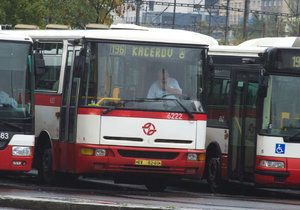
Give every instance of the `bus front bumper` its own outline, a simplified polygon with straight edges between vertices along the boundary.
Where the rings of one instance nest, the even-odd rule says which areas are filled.
[[[0,161],[1,159],[0,166],[0,170],[3,171],[22,171],[26,172],[31,170],[32,169],[33,155],[33,147],[23,146],[25,147],[19,146],[8,145],[5,149],[1,150],[0,151]],[[21,154],[23,149],[27,150],[24,152],[27,153],[25,157]]]
[[[300,159],[298,158],[288,158],[268,157],[258,156],[256,161],[255,182],[256,184],[260,186],[273,187],[279,187],[296,188],[300,187]],[[276,168],[273,168],[263,167],[258,164],[262,161],[260,160],[278,161],[284,163],[285,167],[280,169]]]
[[[145,173],[150,174],[173,175],[179,175],[185,177],[189,177],[202,178],[205,166],[205,150],[174,149],[156,148],[143,148],[135,147],[113,146],[85,145],[78,145],[76,150],[77,150],[76,172],[80,174],[87,173],[99,173],[103,172],[114,173]],[[94,153],[90,152],[92,149]]]

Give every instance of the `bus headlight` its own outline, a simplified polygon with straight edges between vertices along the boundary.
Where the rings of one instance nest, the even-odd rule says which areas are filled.
[[[198,154],[194,153],[188,153],[187,156],[187,160],[192,161],[197,161],[198,159]]]
[[[95,152],[95,156],[106,156],[106,150],[104,149],[96,149]]]
[[[13,146],[12,149],[12,155],[15,156],[31,156],[31,149],[30,147],[20,146]]]
[[[285,168],[285,163],[281,161],[275,161],[265,160],[261,160],[260,162],[260,166],[264,167],[273,168]]]

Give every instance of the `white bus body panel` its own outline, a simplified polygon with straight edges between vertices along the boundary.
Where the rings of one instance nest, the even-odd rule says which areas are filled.
[[[12,138],[9,143],[9,145],[14,146],[32,146],[33,148],[35,141],[35,136],[33,135],[16,134],[15,134]]]
[[[290,142],[288,143],[284,142],[283,137],[265,136],[258,135],[257,140],[257,147],[256,154],[259,156],[279,157],[294,158],[300,158],[300,144],[298,143],[294,143]],[[284,144],[285,146],[285,152],[283,153],[277,153],[275,152],[276,148],[276,144]]]
[[[127,146],[146,147],[167,148],[190,149],[204,149],[204,145],[206,121],[197,121],[175,120],[144,118],[136,118],[118,117],[108,116],[86,115],[78,115],[77,128],[77,142],[85,144],[95,144],[110,145]],[[156,131],[153,135],[146,135],[143,131],[143,125],[150,122],[155,125]],[[104,136],[130,138],[139,138],[143,141],[117,140],[112,140],[103,138]],[[159,139],[174,140],[174,142],[170,143],[155,142],[155,139]],[[176,143],[176,140],[187,140],[192,142],[190,143]],[[181,128],[179,130],[175,128]]]
[[[219,128],[214,128],[208,127],[206,133],[206,142],[205,149],[206,147],[206,150],[210,143],[215,142],[220,146],[221,152],[223,154],[228,154],[228,149],[229,133],[229,129]]]
[[[55,114],[60,112],[60,107],[48,106],[36,105],[35,108],[35,132],[36,136],[39,136],[40,132],[46,129],[49,133],[50,134],[52,139],[59,139],[59,118]]]

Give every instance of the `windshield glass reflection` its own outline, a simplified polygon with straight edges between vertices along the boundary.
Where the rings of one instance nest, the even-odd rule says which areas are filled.
[[[288,136],[292,136],[300,131],[300,90],[299,92],[300,77],[284,76],[273,76],[275,75],[269,77],[267,96],[264,100],[263,115],[263,132],[273,135]]]
[[[201,104],[202,90],[203,49],[164,46],[124,44],[99,43],[91,42],[87,48],[87,56],[81,88],[80,105],[84,106],[107,107],[122,109],[160,110],[164,111],[197,112],[204,112]]]
[[[31,82],[29,77],[30,73],[31,57],[29,54],[30,44],[26,43],[6,42],[2,41],[0,43],[0,105],[0,118],[23,118],[31,116],[31,95],[30,84]]]

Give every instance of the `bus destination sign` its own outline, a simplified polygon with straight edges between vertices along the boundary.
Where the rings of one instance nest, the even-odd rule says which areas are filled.
[[[268,72],[272,72],[293,73],[300,73],[300,48],[270,48],[272,49],[266,51],[265,58],[265,65]]]
[[[143,57],[148,58],[152,58],[173,59],[185,59],[186,55],[186,49],[184,48],[161,47],[159,46],[144,46],[130,45],[112,44],[110,47],[110,55],[119,56]]]

